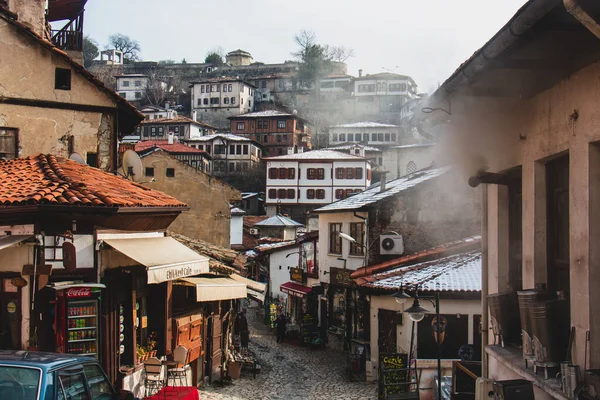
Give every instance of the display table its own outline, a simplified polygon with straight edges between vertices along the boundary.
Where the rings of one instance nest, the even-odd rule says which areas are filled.
[[[199,400],[199,396],[198,389],[194,387],[179,387],[167,386],[154,395],[150,397],[146,397],[146,399],[159,400],[165,400],[163,399],[172,400]]]

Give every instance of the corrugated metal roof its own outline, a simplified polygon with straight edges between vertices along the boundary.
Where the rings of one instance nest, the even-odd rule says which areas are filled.
[[[420,291],[445,291],[481,292],[481,251],[478,250],[462,253],[422,263],[402,267],[381,273],[373,275],[374,282],[368,282],[361,286],[390,290],[399,290],[402,286],[407,287],[418,286]]]
[[[375,185],[371,188],[342,200],[330,204],[319,208],[314,211],[319,212],[334,212],[348,210],[355,210],[382,200],[392,196],[404,190],[411,188],[429,180],[440,176],[450,171],[451,167],[436,168],[418,171],[412,174],[387,182],[385,191],[381,192],[380,185]]]
[[[276,215],[271,217],[257,223],[253,226],[266,227],[300,227],[304,225],[287,217],[280,215]]]

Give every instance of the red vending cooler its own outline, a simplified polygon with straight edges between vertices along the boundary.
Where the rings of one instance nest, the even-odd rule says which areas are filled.
[[[100,346],[100,321],[99,316],[101,287],[87,286],[80,284],[57,291],[57,305],[55,317],[56,347],[57,352],[82,355],[87,355],[99,358]]]

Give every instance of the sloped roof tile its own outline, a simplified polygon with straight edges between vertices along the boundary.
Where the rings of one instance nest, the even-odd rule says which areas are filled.
[[[186,204],[164,193],[150,189],[131,181],[75,161],[52,155],[41,155],[11,160],[0,160],[0,208],[6,208],[15,206],[52,204],[88,207],[171,207],[186,208]]]

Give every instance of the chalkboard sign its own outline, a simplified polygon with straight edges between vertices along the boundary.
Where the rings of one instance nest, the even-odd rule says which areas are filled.
[[[308,313],[307,313],[303,316],[302,325],[302,345],[310,345],[312,342],[312,333],[314,329],[314,320],[312,315]]]
[[[411,385],[410,376],[410,367],[408,364],[408,354],[380,354],[379,366],[380,368],[379,380],[380,385],[379,396],[380,399],[386,399],[387,396],[399,393],[408,393]]]

